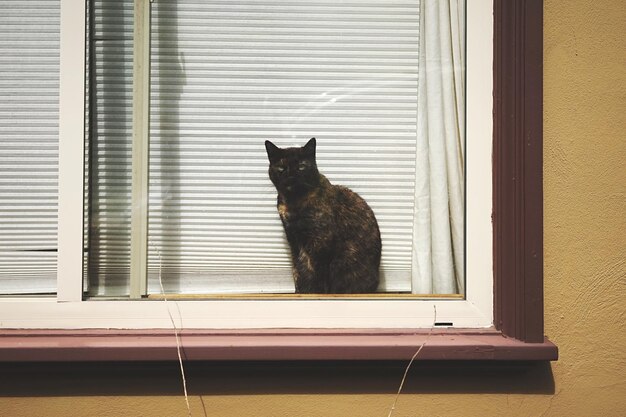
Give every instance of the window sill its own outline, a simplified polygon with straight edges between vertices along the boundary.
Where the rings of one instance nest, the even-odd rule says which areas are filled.
[[[558,359],[558,348],[547,339],[540,343],[527,343],[506,337],[496,330],[483,330],[438,329],[431,332],[427,330],[313,330],[235,330],[227,331],[189,330],[180,331],[183,359],[191,360],[409,360],[424,342],[418,360],[433,360],[550,361]],[[37,361],[157,361],[177,360],[176,341],[171,330],[90,330],[0,330],[0,361],[28,362]]]

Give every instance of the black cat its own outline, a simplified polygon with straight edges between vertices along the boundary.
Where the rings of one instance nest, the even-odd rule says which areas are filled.
[[[278,210],[290,247],[294,269],[293,274],[297,293],[374,293],[378,286],[382,244],[378,225],[372,209],[359,195],[345,187],[331,184],[325,176],[319,173],[315,158],[316,141],[313,137],[303,148],[279,148],[267,140],[265,144],[270,164],[269,175],[278,192]]]

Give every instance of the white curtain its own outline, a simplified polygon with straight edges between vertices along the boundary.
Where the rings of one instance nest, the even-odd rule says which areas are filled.
[[[464,106],[464,11],[464,0],[421,0],[418,100],[418,132],[413,250],[412,259],[413,292],[423,294],[447,294],[464,292]]]

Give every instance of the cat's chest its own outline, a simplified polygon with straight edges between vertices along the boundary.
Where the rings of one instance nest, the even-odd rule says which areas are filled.
[[[292,229],[297,229],[308,230],[328,227],[332,220],[332,213],[325,207],[318,207],[314,205],[306,205],[288,204],[282,201],[278,203],[278,212],[285,228]]]
[[[283,222],[288,222],[290,218],[289,208],[288,208],[287,204],[283,202],[279,202],[278,207],[278,212],[280,217]]]

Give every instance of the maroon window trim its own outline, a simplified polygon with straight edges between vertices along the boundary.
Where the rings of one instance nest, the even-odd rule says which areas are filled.
[[[544,341],[543,316],[543,157],[543,0],[495,0],[494,5],[494,94],[493,205],[494,249],[494,308],[495,326],[505,335],[526,342],[536,343]]]
[[[494,0],[494,92],[493,211],[494,241],[494,330],[459,329],[441,330],[318,330],[312,329],[290,330],[215,331],[185,330],[181,332],[182,351],[186,360],[385,360],[410,359],[421,345],[419,360],[557,360],[558,348],[543,336],[543,292],[542,95],[543,0]],[[0,361],[80,361],[103,360],[177,360],[175,339],[171,330],[128,330],[6,330],[0,332]]]
[[[500,332],[488,330],[481,331],[473,330],[459,331],[429,330],[306,330],[184,330],[179,333],[183,360],[409,360],[424,343],[418,360],[494,360],[498,361],[523,360],[555,360],[557,354],[555,346],[549,342],[528,344],[515,339],[503,337]],[[151,361],[178,360],[176,341],[172,330],[85,330],[81,331],[63,330],[4,330],[0,337],[0,361]]]

